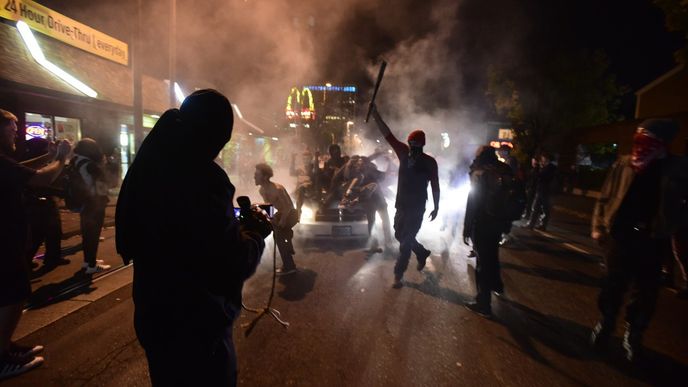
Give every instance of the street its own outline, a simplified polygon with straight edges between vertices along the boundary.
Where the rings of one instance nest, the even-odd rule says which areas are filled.
[[[269,316],[263,317],[247,338],[243,326],[256,316],[245,310],[234,326],[234,336],[239,359],[239,386],[295,385],[300,386],[448,386],[468,385],[537,386],[581,385],[598,386],[661,385],[682,385],[688,368],[688,341],[686,303],[665,288],[661,292],[657,313],[645,337],[648,357],[642,367],[630,367],[624,360],[621,349],[622,322],[618,326],[607,355],[596,354],[586,345],[590,330],[597,318],[596,299],[601,271],[599,249],[587,239],[588,221],[559,208],[547,232],[531,231],[514,226],[512,241],[501,250],[502,270],[506,296],[493,301],[494,319],[488,320],[466,310],[462,305],[474,295],[473,270],[474,260],[466,258],[467,248],[439,230],[439,220],[425,223],[418,239],[434,251],[425,270],[419,274],[412,259],[402,289],[392,289],[394,255],[378,254],[367,260],[361,244],[303,241],[296,244],[298,274],[278,278],[272,305],[290,325],[286,330]],[[148,386],[147,363],[135,335],[132,322],[131,271],[130,266],[73,290],[52,304],[27,309],[18,331],[20,342],[45,344],[45,364],[36,370],[1,383],[6,386]],[[244,303],[250,308],[263,308],[270,294],[272,270],[272,244],[268,244],[260,268],[244,287]],[[106,263],[120,265],[113,246],[112,230],[106,230],[101,248]],[[64,304],[81,304],[65,312]],[[81,253],[74,254],[71,261],[79,261]]]

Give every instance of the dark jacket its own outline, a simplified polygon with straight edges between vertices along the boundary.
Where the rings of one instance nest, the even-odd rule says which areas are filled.
[[[508,230],[510,226],[511,222],[496,219],[487,213],[488,198],[491,182],[488,180],[493,176],[508,175],[513,177],[513,172],[510,166],[500,161],[496,161],[480,165],[482,164],[474,162],[471,166],[470,178],[471,182],[471,190],[467,199],[465,216],[464,221],[464,236],[470,236],[473,230],[477,224],[489,225],[501,230]]]
[[[134,261],[133,296],[136,308],[135,317],[137,332],[145,348],[148,340],[162,340],[172,337],[182,337],[207,349],[223,338],[241,306],[241,294],[244,281],[253,274],[259,262],[264,246],[263,240],[258,234],[242,230],[234,216],[233,205],[234,187],[225,173],[212,159],[216,148],[203,150],[200,140],[189,146],[189,136],[200,128],[189,128],[177,109],[172,109],[163,115],[143,143],[123,182],[117,206],[116,221],[116,245],[125,262]]]
[[[688,223],[688,161],[687,157],[669,156],[668,160],[664,163],[662,169],[661,188],[659,210],[649,229],[652,236],[658,238],[668,238],[682,225]],[[636,175],[630,164],[630,156],[621,156],[612,166],[609,171],[602,187],[600,196],[595,206],[592,222],[592,230],[599,232],[604,236],[609,235],[619,209]]]

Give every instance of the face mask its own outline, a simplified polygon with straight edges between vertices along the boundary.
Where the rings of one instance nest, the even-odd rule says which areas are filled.
[[[648,132],[640,129],[634,136],[631,157],[631,167],[638,173],[643,172],[653,160],[663,157],[666,153],[667,147],[663,141],[653,136]]]

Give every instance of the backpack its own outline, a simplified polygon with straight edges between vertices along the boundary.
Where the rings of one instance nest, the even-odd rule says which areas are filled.
[[[524,183],[521,180],[514,176],[510,169],[502,170],[498,168],[486,168],[483,173],[484,191],[484,209],[486,214],[497,220],[509,221],[510,222],[520,219],[527,202]]]
[[[79,170],[87,163],[91,161],[87,159],[82,159],[77,162],[73,159],[65,168],[63,183],[65,204],[68,209],[73,212],[80,212],[88,198],[92,196],[89,188]]]

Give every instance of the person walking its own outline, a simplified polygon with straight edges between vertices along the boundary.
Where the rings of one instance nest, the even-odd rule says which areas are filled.
[[[270,180],[274,174],[272,169],[268,164],[262,163],[255,166],[254,181],[257,186],[260,186],[259,192],[261,196],[266,203],[272,204],[277,211],[271,222],[273,226],[273,238],[279,251],[282,262],[282,267],[277,269],[277,275],[283,275],[293,274],[297,272],[297,268],[293,258],[295,251],[292,241],[294,233],[292,229],[298,222],[298,215],[292,200],[287,191],[283,186]]]
[[[485,317],[491,317],[491,299],[492,291],[499,294],[503,293],[503,285],[500,274],[499,253],[499,244],[503,233],[511,227],[511,221],[503,219],[501,215],[494,212],[493,208],[497,208],[496,202],[504,200],[500,197],[499,184],[504,176],[513,177],[513,171],[508,165],[498,160],[494,148],[486,144],[478,149],[471,171],[471,185],[472,189],[467,201],[464,221],[463,236],[464,243],[468,246],[470,238],[476,257],[476,273],[475,277],[477,293],[474,302],[465,305],[468,309]]]
[[[416,240],[416,236],[421,227],[427,199],[427,188],[429,183],[432,190],[434,207],[429,216],[430,220],[435,220],[439,209],[440,192],[437,163],[434,158],[422,151],[425,144],[425,133],[421,130],[415,130],[408,135],[408,145],[401,142],[395,137],[378,112],[377,107],[373,104],[371,113],[381,133],[395,152],[399,160],[399,167],[397,191],[395,204],[396,210],[393,227],[395,232],[395,237],[400,243],[400,251],[394,270],[394,282],[393,287],[398,289],[403,286],[402,279],[409,263],[411,252],[415,253],[418,262],[417,270],[422,271],[431,252]]]
[[[105,159],[104,154],[94,139],[84,138],[77,143],[74,149],[75,156],[70,162],[77,168],[88,194],[84,196],[83,206],[80,211],[80,223],[84,261],[82,267],[87,275],[98,273],[110,269],[110,265],[105,264],[103,260],[98,260],[97,255],[99,243],[105,216],[105,211],[108,201],[108,183],[104,169]]]
[[[68,140],[61,142],[57,149],[54,160],[38,170],[32,169],[18,163],[10,156],[16,151],[15,142],[17,131],[17,116],[0,108],[0,215],[0,278],[0,380],[28,371],[42,364],[43,358],[36,355],[44,349],[42,345],[22,346],[10,340],[19,322],[25,302],[31,292],[29,277],[30,270],[25,258],[28,233],[28,225],[24,197],[24,192],[28,186],[35,187],[48,186],[56,179],[64,167],[67,157],[71,151],[71,145]]]
[[[637,361],[642,350],[642,337],[650,322],[655,310],[661,278],[661,265],[666,254],[671,254],[671,238],[688,220],[688,162],[686,158],[669,154],[668,147],[678,130],[678,124],[672,119],[649,119],[639,124],[633,139],[631,156],[621,156],[609,170],[594,209],[591,237],[605,246],[606,272],[598,299],[601,318],[592,331],[590,341],[597,348],[603,350],[614,330],[617,316],[628,288],[632,289],[626,310],[626,329],[623,339],[623,347],[628,361]]]
[[[557,168],[552,162],[551,154],[544,152],[539,157],[540,170],[538,172],[535,184],[535,194],[533,201],[530,217],[525,227],[532,229],[535,228],[542,230],[546,230],[550,218],[552,185],[556,176]]]

